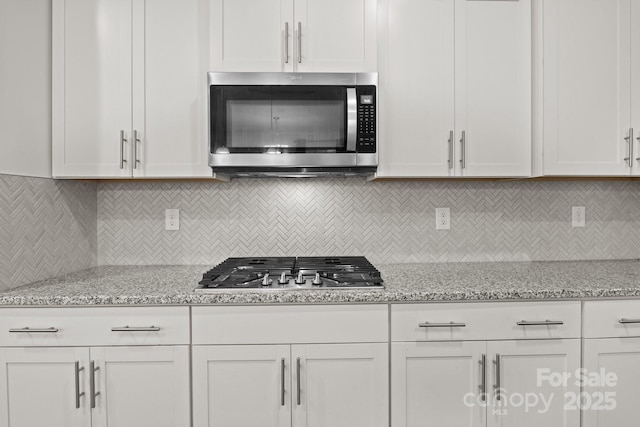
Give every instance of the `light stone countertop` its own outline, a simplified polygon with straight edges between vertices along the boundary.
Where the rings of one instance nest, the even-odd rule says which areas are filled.
[[[385,282],[385,290],[290,290],[286,291],[262,290],[219,291],[207,294],[193,292],[196,284],[211,266],[196,265],[184,266],[101,266],[34,283],[0,293],[0,306],[64,306],[131,305],[231,304],[330,303],[370,303],[439,301],[535,300],[640,297],[640,260],[622,260],[618,261],[587,261],[467,263],[387,264],[377,265]]]

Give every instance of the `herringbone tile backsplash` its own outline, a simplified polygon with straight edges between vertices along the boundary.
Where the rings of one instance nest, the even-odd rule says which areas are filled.
[[[359,178],[314,180],[255,179],[235,180],[229,183],[188,182],[182,183],[102,183],[98,185],[98,264],[214,264],[230,256],[283,255],[365,255],[374,263],[555,260],[640,258],[640,182],[626,181],[486,181],[368,182]],[[168,208],[180,208],[181,231],[164,231],[164,211]],[[451,231],[435,230],[435,207],[449,207],[451,211]],[[586,206],[586,228],[571,228],[571,206]]]
[[[96,184],[79,182],[4,175],[0,175],[0,264],[0,291],[60,274],[94,266],[97,262],[97,240],[96,219],[97,215]]]

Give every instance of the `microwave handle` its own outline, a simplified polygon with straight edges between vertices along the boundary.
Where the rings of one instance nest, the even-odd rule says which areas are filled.
[[[346,152],[356,152],[357,128],[357,122],[358,118],[357,109],[357,97],[355,88],[347,88],[347,141]]]

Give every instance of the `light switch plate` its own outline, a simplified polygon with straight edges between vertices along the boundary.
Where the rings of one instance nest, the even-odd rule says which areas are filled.
[[[586,225],[586,210],[584,206],[573,206],[572,209],[572,227],[585,227]]]

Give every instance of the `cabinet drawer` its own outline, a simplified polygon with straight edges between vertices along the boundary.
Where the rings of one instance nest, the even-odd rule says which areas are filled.
[[[38,346],[143,345],[189,344],[189,307],[91,307],[88,308],[0,308],[0,346]]]
[[[244,344],[297,343],[384,342],[388,341],[388,305],[325,305],[313,306],[294,306],[192,307],[192,334],[193,344]]]
[[[629,337],[636,337],[640,336],[640,300],[615,300],[611,301],[590,301],[584,302],[583,311],[583,338]]]
[[[391,306],[391,341],[436,341],[461,340],[526,339],[575,338],[580,338],[580,302],[533,302],[529,303],[519,302],[403,304],[396,304]]]

